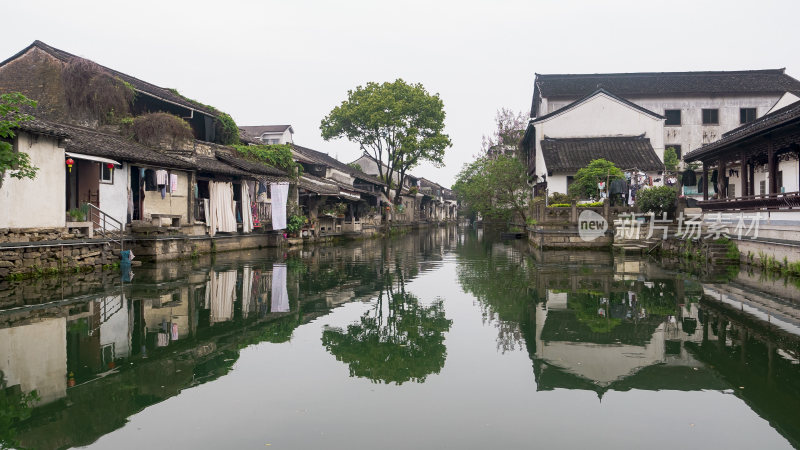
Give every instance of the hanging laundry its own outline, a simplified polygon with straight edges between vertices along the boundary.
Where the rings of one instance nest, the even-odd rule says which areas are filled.
[[[178,178],[177,174],[170,174],[170,189],[171,193],[173,193],[177,192],[178,188]]]
[[[161,198],[164,199],[166,196],[166,185],[159,185],[159,189],[161,194]]]
[[[157,347],[165,347],[168,345],[169,341],[169,336],[167,333],[159,332],[157,335],[157,344],[156,342]]]
[[[286,277],[287,273],[285,264],[273,264],[272,293],[271,312],[288,312],[290,308],[286,283]]]
[[[168,172],[165,170],[157,170],[156,173],[157,184],[160,185],[167,185],[168,183]]]
[[[272,224],[274,230],[286,229],[286,209],[289,185],[288,183],[271,183],[270,188],[272,195],[272,202],[271,206],[272,210]]]
[[[695,172],[691,169],[686,169],[682,174],[682,184],[685,186],[692,186],[697,184],[697,178]]]

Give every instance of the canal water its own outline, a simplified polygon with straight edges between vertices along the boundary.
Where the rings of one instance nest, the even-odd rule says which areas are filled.
[[[389,239],[291,251],[268,250],[221,254],[184,262],[135,267],[123,276],[107,272],[3,285],[0,291],[0,447],[39,448],[191,448],[360,449],[673,448],[780,449],[800,446],[800,317],[794,283],[739,271],[698,277],[653,260],[624,258],[606,253],[532,252],[521,241],[504,242],[481,230],[442,228]]]

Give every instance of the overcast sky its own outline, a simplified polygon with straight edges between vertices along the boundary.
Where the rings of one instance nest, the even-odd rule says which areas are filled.
[[[446,131],[454,141],[441,169],[425,164],[412,171],[449,187],[463,163],[478,152],[482,135],[491,133],[496,110],[502,107],[529,111],[535,73],[583,73],[649,71],[732,70],[786,67],[789,74],[800,79],[800,36],[797,31],[800,1],[653,1],[649,0],[523,1],[320,1],[304,0],[251,2],[225,1],[50,2],[27,0],[3,4],[3,37],[0,41],[0,61],[38,40],[163,87],[177,88],[182,94],[230,113],[239,125],[293,124],[295,143],[322,151],[348,163],[360,155],[357,146],[347,141],[323,141],[318,130],[321,119],[345,98],[347,90],[370,81],[382,82],[399,78],[424,84],[428,91],[441,94],[446,110]]]

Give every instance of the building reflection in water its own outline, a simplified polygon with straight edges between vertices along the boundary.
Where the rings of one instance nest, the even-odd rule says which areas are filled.
[[[468,238],[460,243],[458,277],[462,286],[480,300],[487,323],[498,329],[498,351],[524,347],[530,355],[538,390],[573,389],[593,391],[601,398],[607,391],[650,390],[717,390],[735,393],[795,446],[800,448],[800,425],[795,406],[800,403],[800,307],[800,291],[793,285],[745,272],[729,274],[721,281],[702,281],[666,270],[656,262],[603,253],[557,252],[529,252],[525,248]]]
[[[194,261],[138,268],[131,284],[105,273],[80,275],[56,284],[52,279],[0,287],[0,386],[7,395],[0,397],[0,409],[21,411],[0,434],[0,447],[56,448],[85,445],[123,425],[131,414],[179,393],[183,389],[216,379],[230,370],[243,347],[261,342],[287,342],[296,327],[329,312],[331,308],[346,302],[373,299],[384,286],[379,274],[387,267],[399,267],[405,277],[414,277],[420,270],[420,255],[442,255],[442,246],[456,242],[456,229],[441,229],[425,235],[410,235],[391,244],[372,239],[346,246],[300,250],[287,256],[271,250],[223,254]],[[37,399],[24,396],[35,391]]]
[[[742,272],[722,281],[699,281],[645,260],[619,258],[612,255],[559,252],[529,253],[525,247],[498,242],[487,232],[479,240],[476,235],[443,228],[430,233],[414,234],[390,241],[370,240],[347,246],[303,249],[289,256],[266,251],[219,255],[215,258],[139,269],[131,284],[103,274],[80,275],[58,286],[46,281],[16,285],[0,292],[0,363],[3,411],[17,411],[12,427],[0,431],[0,445],[36,448],[56,448],[85,445],[124,425],[129,416],[153,404],[228,373],[244,347],[261,342],[288,342],[296,328],[347,302],[369,301],[372,307],[350,327],[324,329],[321,344],[356,376],[379,382],[425,382],[426,376],[440,371],[446,363],[445,336],[451,325],[440,302],[424,306],[404,287],[407,282],[442,265],[446,254],[455,255],[458,284],[478,300],[487,326],[496,327],[498,351],[527,351],[538,390],[573,389],[591,391],[602,397],[607,391],[650,390],[724,390],[740,397],[794,445],[800,447],[800,427],[795,406],[800,403],[800,316],[793,300],[800,297],[788,284]],[[36,390],[37,401],[24,396]]]

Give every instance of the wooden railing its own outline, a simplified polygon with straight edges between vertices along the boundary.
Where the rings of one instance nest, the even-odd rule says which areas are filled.
[[[271,223],[271,214],[272,210],[271,207],[271,203],[256,202],[257,212],[258,224],[253,224],[256,226],[264,226]]]
[[[769,210],[800,209],[800,192],[790,192],[788,193],[778,193],[729,198],[711,200],[698,202],[698,206],[705,211],[748,210]]]

